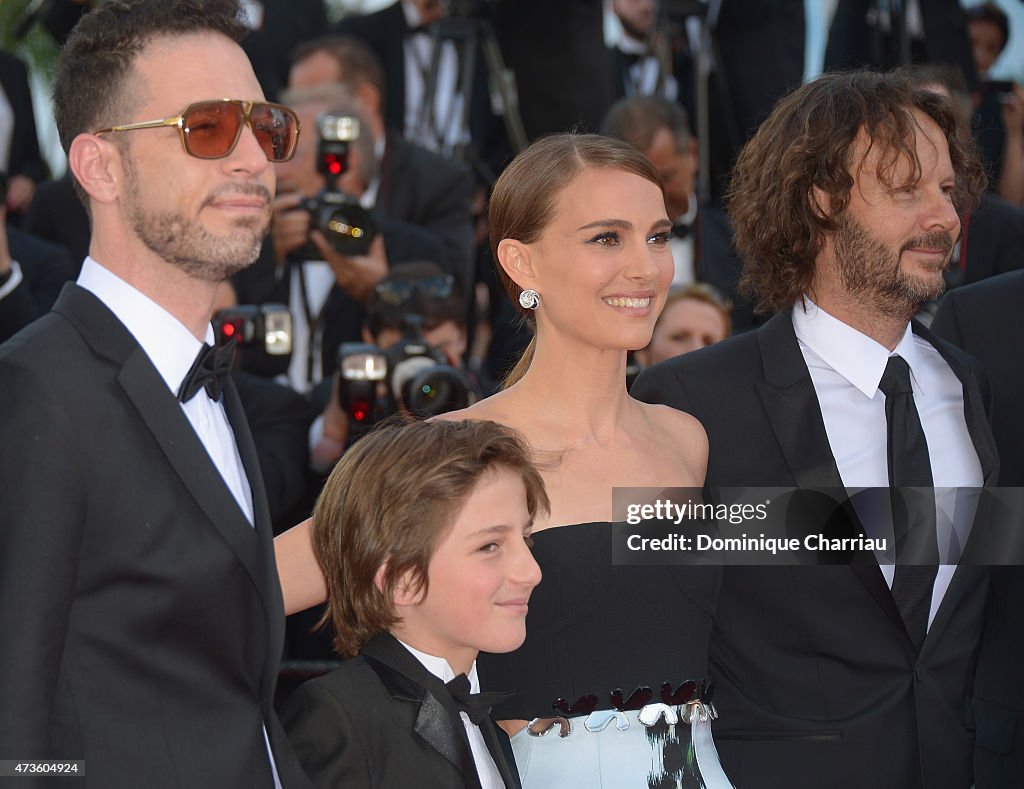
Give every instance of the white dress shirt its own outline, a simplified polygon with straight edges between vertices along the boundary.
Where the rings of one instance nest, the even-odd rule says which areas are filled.
[[[175,397],[184,379],[203,346],[183,324],[158,304],[91,258],[87,256],[76,284],[92,293],[103,302],[135,338]],[[250,488],[238,451],[234,435],[221,402],[216,402],[201,391],[181,407],[233,497],[250,524],[254,525],[254,513]],[[282,789],[265,725],[263,731],[276,789]],[[212,346],[215,340],[212,327],[207,325],[206,342]]]
[[[465,727],[474,761],[483,789],[505,789],[505,784],[487,747],[479,727],[471,721],[467,713],[459,712]],[[456,675],[446,659],[419,651],[404,642],[399,641],[430,673],[445,683],[454,679]],[[470,681],[470,693],[479,693],[480,689],[475,660],[467,676]]]
[[[890,356],[899,354],[910,367],[914,398],[928,445],[933,483],[936,489],[937,535],[942,557],[964,545],[975,498],[969,489],[983,486],[982,468],[964,418],[963,385],[932,344],[914,334],[909,325],[893,352],[824,311],[805,296],[806,308],[798,302],[792,313],[794,329],[818,399],[829,443],[845,487],[852,493],[858,489],[889,487],[885,395],[877,388]],[[929,619],[929,627],[953,576],[955,565],[941,564],[934,584]],[[863,523],[870,536],[892,536],[891,511],[885,509]],[[880,565],[890,589],[894,574],[893,564]]]

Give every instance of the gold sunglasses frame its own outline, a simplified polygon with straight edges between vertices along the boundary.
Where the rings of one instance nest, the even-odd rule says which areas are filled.
[[[268,158],[268,162],[277,164],[289,161],[294,157],[301,131],[301,124],[299,118],[291,108],[272,102],[257,102],[246,100],[223,98],[190,103],[178,116],[161,119],[114,126],[93,132],[97,136],[109,133],[153,128],[176,127],[184,150],[189,155],[195,158],[207,160],[215,160],[229,156],[238,144],[244,126],[248,126],[255,135],[252,125],[252,110],[257,107],[268,107],[283,111],[293,119],[296,127],[295,136],[287,156],[278,160]],[[216,104],[220,102],[230,103],[240,106],[243,111],[243,122],[239,126],[234,139],[226,152],[217,156],[204,156],[194,153],[190,148],[188,142],[188,131],[184,124],[185,117],[193,108],[203,105]]]

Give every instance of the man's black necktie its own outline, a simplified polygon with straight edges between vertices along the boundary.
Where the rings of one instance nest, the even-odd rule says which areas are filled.
[[[937,574],[939,558],[937,545],[934,491],[927,443],[913,396],[909,367],[900,356],[890,356],[878,388],[886,395],[885,405],[888,442],[888,466],[896,547],[896,558],[892,594],[915,648],[919,650],[925,638],[934,582]]]
[[[186,403],[203,388],[212,400],[219,400],[223,389],[224,381],[230,372],[236,343],[233,339],[222,345],[211,346],[205,343],[182,383],[177,394],[179,402]]]
[[[470,681],[464,672],[446,683],[446,687],[460,712],[466,712],[473,724],[479,725],[489,716],[491,707],[510,698],[513,694],[509,692],[492,692],[470,693]]]

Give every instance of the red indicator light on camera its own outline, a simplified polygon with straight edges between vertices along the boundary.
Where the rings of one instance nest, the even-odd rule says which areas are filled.
[[[323,162],[326,166],[327,172],[333,176],[340,176],[344,171],[344,163],[336,154],[328,154],[324,157]]]

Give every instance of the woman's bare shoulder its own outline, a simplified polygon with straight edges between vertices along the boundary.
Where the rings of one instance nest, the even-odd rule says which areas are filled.
[[[440,414],[430,418],[434,420],[456,421],[469,420],[482,420],[501,421],[497,417],[498,410],[491,401],[495,398],[491,397],[479,401],[465,408]]]
[[[640,403],[655,442],[679,461],[684,464],[694,478],[703,481],[708,459],[708,438],[703,425],[692,415],[665,405],[655,405]]]
[[[665,405],[644,403],[637,401],[648,420],[655,428],[673,437],[690,441],[696,441],[706,449],[707,443],[707,436],[703,425],[693,416],[685,412]]]
[[[445,413],[432,417],[433,419],[453,421],[468,420],[488,420],[515,427],[517,426],[513,408],[510,408],[502,392],[496,394],[479,401],[467,408]]]

